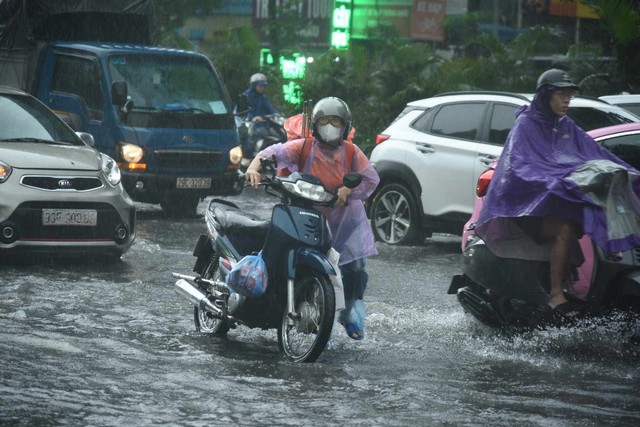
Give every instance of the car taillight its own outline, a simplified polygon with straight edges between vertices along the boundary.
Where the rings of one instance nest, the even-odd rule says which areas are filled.
[[[376,136],[376,145],[377,145],[385,141],[390,138],[390,135],[380,134]]]
[[[478,179],[476,189],[476,193],[478,197],[483,197],[486,195],[490,183],[494,173],[494,169],[490,168],[483,172]]]

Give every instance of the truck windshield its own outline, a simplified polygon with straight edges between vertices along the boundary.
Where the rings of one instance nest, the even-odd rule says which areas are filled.
[[[225,114],[229,112],[224,100],[224,93],[219,81],[207,62],[200,57],[188,57],[177,55],[150,55],[118,54],[109,57],[109,66],[111,81],[123,81],[127,82],[129,99],[133,101],[133,110],[164,111],[170,111],[200,114],[204,113],[215,114]]]

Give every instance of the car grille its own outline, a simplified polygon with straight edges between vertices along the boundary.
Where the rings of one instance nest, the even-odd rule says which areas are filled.
[[[221,151],[188,151],[166,150],[156,150],[154,153],[155,162],[157,166],[171,168],[209,168],[217,166],[220,161]]]
[[[22,185],[34,188],[50,191],[89,191],[101,188],[105,185],[103,183],[98,177],[75,177],[53,176],[24,176],[20,181]]]
[[[18,226],[18,240],[59,240],[63,241],[74,240],[115,240],[115,231],[117,226],[123,222],[115,208],[109,204],[105,203],[65,202],[27,202],[20,205],[5,222],[12,222]],[[97,213],[97,223],[96,227],[82,226],[42,226],[42,209],[95,209]],[[135,224],[131,224],[132,229]]]

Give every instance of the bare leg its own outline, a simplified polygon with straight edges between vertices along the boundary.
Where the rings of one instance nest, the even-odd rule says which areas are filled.
[[[571,242],[577,239],[578,229],[576,224],[568,220],[558,217],[550,216],[545,219],[542,225],[541,232],[544,237],[554,240],[550,256],[550,296],[548,305],[553,308],[567,301],[563,293],[562,285],[565,275]]]

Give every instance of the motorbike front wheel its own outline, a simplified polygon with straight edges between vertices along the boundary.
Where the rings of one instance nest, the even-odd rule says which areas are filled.
[[[294,288],[294,309],[297,316],[292,320],[285,308],[281,324],[278,329],[278,343],[281,351],[295,362],[314,362],[320,355],[325,348],[329,339],[333,325],[335,310],[335,296],[333,286],[326,275],[317,273],[308,273],[295,281]]]
[[[194,320],[196,331],[220,337],[225,337],[230,328],[227,322],[223,319],[215,317],[210,313],[203,310],[196,306],[194,309]],[[214,253],[209,263],[203,272],[202,277],[206,279],[220,280],[220,271],[218,267],[219,256]]]

